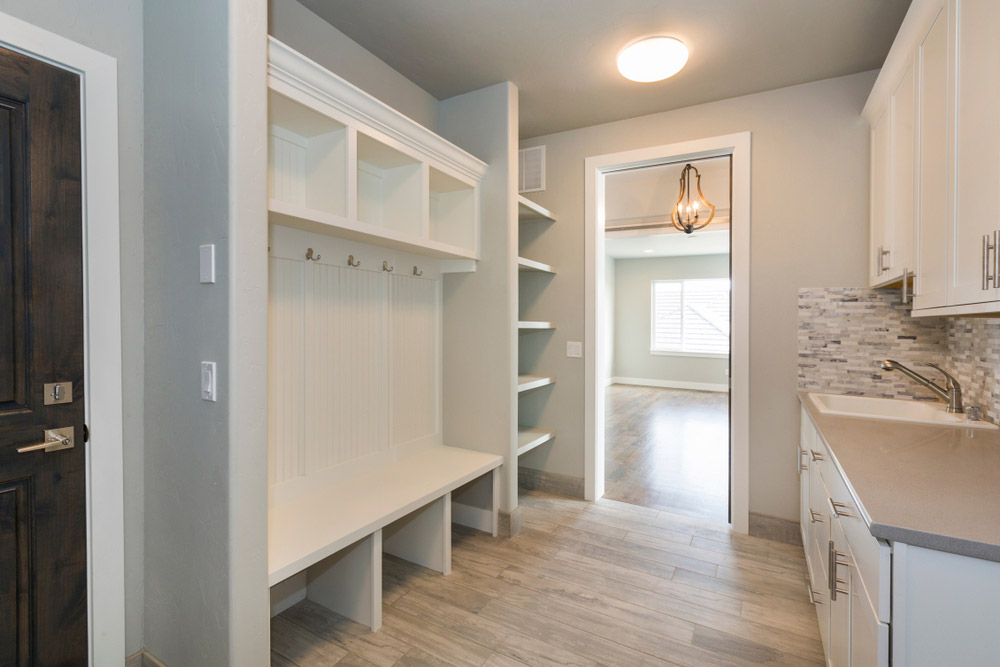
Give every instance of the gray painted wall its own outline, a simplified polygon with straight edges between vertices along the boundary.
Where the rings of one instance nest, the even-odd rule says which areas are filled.
[[[729,278],[729,254],[693,256],[629,259],[615,260],[615,311],[612,317],[614,324],[614,360],[615,376],[660,381],[721,385],[728,385],[728,359],[654,354],[650,352],[651,305],[651,280],[710,278]]]
[[[541,448],[523,457],[520,464],[569,475],[583,477],[584,393],[582,360],[565,358],[565,340],[584,340],[584,161],[586,157],[744,131],[752,131],[752,222],[750,406],[750,511],[795,520],[798,509],[798,479],[792,460],[797,437],[797,288],[807,286],[863,286],[866,281],[868,229],[868,126],[859,114],[876,75],[868,72],[521,141],[521,147],[547,144],[547,190],[531,197],[556,213],[561,220],[524,251],[528,256],[545,258],[560,269],[557,277],[525,316],[559,323],[549,354],[539,362],[558,377],[542,419],[560,434],[550,448]]]
[[[229,269],[227,239],[229,209],[228,44],[228,0],[147,0],[144,14],[145,82],[145,406],[145,647],[168,665],[226,665],[229,660],[229,584],[228,347]],[[200,400],[199,363],[209,359],[218,362],[218,403]],[[198,245],[215,242],[217,283],[203,286],[198,280]]]
[[[120,241],[121,263],[123,366],[126,370],[123,380],[125,520],[126,649],[130,654],[142,647],[143,638],[143,279],[143,188],[142,175],[143,153],[143,66],[142,3],[133,0],[0,0],[0,11],[116,58],[118,62],[120,211],[121,229]]]
[[[287,44],[395,109],[428,128],[437,131],[438,115],[437,99],[418,86],[307,8],[309,2],[301,3],[296,0],[269,0],[269,33],[277,39]]]

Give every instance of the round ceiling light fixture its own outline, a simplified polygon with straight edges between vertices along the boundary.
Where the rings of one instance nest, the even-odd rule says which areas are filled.
[[[637,82],[654,82],[666,79],[674,75],[684,67],[688,59],[688,49],[682,42],[674,38],[665,36],[655,36],[642,39],[629,44],[620,51],[617,58],[618,69],[625,78]]]

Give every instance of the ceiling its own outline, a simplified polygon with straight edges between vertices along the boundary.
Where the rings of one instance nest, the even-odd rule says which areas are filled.
[[[729,230],[711,230],[710,226],[704,230],[697,231],[690,235],[677,231],[665,234],[638,236],[606,236],[605,241],[605,254],[616,259],[667,257],[697,255],[728,254],[730,250]]]
[[[303,4],[440,100],[508,80],[520,89],[520,136],[525,138],[880,68],[911,0],[321,0],[299,0]],[[628,81],[618,74],[614,60],[621,47],[637,38],[657,34],[675,36],[691,50],[688,64],[679,74],[662,82],[641,84]]]

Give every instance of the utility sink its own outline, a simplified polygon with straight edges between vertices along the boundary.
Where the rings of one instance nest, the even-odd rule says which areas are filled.
[[[822,414],[883,420],[924,423],[967,428],[986,429],[997,429],[998,425],[985,421],[971,421],[963,414],[948,413],[941,402],[923,402],[911,400],[890,399],[820,393],[810,393],[809,397]]]

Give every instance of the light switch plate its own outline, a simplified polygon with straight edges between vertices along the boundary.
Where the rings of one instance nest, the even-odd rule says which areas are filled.
[[[201,364],[201,399],[214,402],[216,401],[216,362],[203,361]]]
[[[199,252],[199,259],[200,281],[203,284],[213,284],[216,282],[215,277],[215,248],[214,244],[200,245]]]
[[[581,358],[583,355],[583,343],[578,341],[567,341],[566,348],[566,353],[567,357],[576,358]]]

